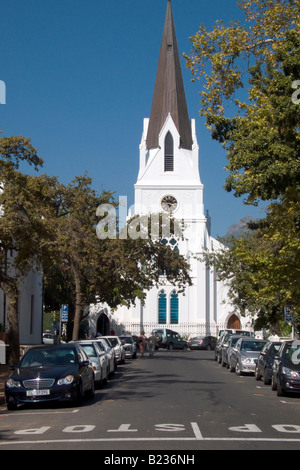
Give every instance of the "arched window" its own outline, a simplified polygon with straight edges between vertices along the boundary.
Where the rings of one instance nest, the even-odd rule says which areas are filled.
[[[164,171],[167,172],[174,171],[174,147],[173,138],[170,132],[168,132],[165,139],[165,143],[164,164]]]
[[[178,324],[179,318],[179,304],[178,295],[176,291],[172,291],[170,298],[170,323],[173,324]]]
[[[165,324],[167,319],[167,309],[166,294],[164,290],[163,290],[159,293],[158,300],[158,323],[161,324]]]

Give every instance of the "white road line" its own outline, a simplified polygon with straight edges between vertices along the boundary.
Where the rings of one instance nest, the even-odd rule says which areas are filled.
[[[192,421],[191,426],[192,428],[195,436],[197,440],[203,440],[203,437],[199,427],[197,423],[193,422]]]
[[[204,437],[200,439],[193,437],[184,438],[180,437],[176,438],[161,438],[117,438],[113,439],[105,438],[77,439],[53,439],[55,440],[48,439],[42,440],[10,441],[1,441],[0,446],[25,445],[49,444],[70,443],[78,443],[115,442],[136,442],[175,441],[188,441],[201,442],[209,441],[222,442],[220,441],[227,442],[233,441],[240,442],[276,442],[281,443],[285,442],[296,443],[300,443],[300,438],[257,438],[233,437],[224,438],[220,437],[210,438],[204,438]]]
[[[74,414],[79,412],[79,409],[74,409],[76,410],[68,411],[57,411],[41,412],[32,412],[24,413],[20,412],[20,413],[15,412],[13,413],[9,413],[1,414],[0,417],[10,417],[21,416],[40,415],[48,415],[67,414]]]

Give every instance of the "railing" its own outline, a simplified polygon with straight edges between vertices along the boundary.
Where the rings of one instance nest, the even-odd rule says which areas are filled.
[[[170,329],[177,332],[182,336],[187,337],[192,337],[204,335],[208,335],[217,336],[219,331],[227,327],[225,323],[217,323],[208,324],[204,322],[202,323],[191,323],[169,324],[159,324],[155,322],[123,322],[119,325],[114,319],[111,323],[112,328],[117,336],[125,333],[135,335],[139,335],[143,330],[148,337],[152,330],[156,328],[165,328]]]

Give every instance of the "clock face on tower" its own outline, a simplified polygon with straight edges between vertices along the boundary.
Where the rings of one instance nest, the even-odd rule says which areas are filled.
[[[165,195],[167,196],[164,196],[161,202],[161,207],[166,211],[170,213],[174,211],[177,208],[178,204],[178,203],[175,197],[170,195]]]

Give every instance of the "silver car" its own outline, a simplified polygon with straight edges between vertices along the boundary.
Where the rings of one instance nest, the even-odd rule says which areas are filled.
[[[121,337],[120,335],[120,340],[123,342],[125,351],[126,357],[131,358],[136,358],[136,346],[132,336],[128,335],[122,335]]]
[[[118,336],[105,336],[102,338],[107,338],[110,342],[115,352],[115,358],[116,364],[124,364],[125,362],[125,349],[123,344],[121,340]]]
[[[254,374],[257,361],[260,353],[267,341],[261,339],[257,339],[246,337],[241,337],[236,344],[231,353],[230,364],[230,370],[231,372],[235,371],[237,375],[241,375],[244,373],[252,373]]]
[[[80,345],[84,350],[89,357],[90,361],[91,361],[94,372],[96,386],[100,386],[107,383],[108,375],[108,369],[105,351],[100,348],[96,341],[90,340],[80,340],[75,342]]]
[[[105,352],[106,356],[108,372],[108,377],[112,376],[115,372],[115,353],[111,343],[110,343],[109,339],[108,339],[104,337],[100,337],[96,339],[95,340],[101,350]]]
[[[227,339],[225,338],[222,346],[221,353],[222,354],[221,361],[222,367],[226,367],[229,368],[230,366],[231,353],[237,342],[241,339],[241,335],[228,335]]]

